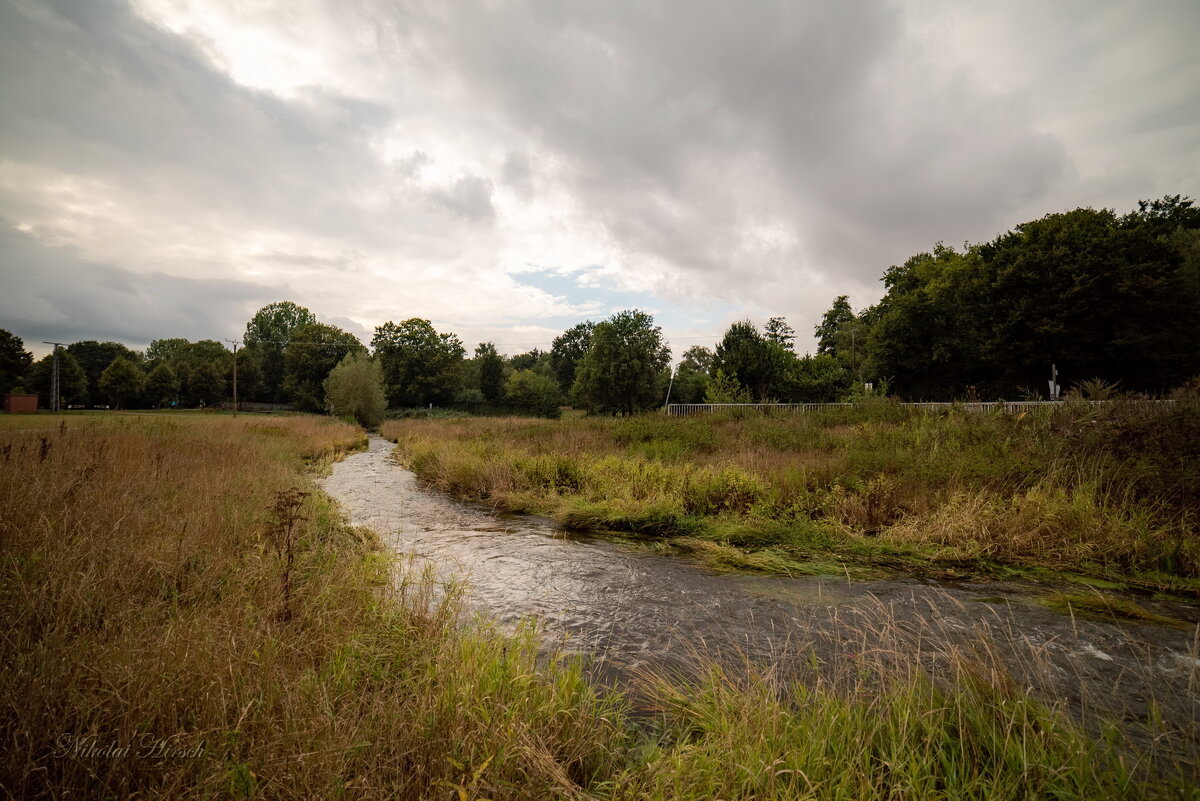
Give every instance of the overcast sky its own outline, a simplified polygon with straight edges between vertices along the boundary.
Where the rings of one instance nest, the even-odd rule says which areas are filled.
[[[577,321],[636,306],[653,312],[678,353],[691,344],[712,344],[731,320],[786,315],[808,349],[812,326],[839,293],[861,308],[880,297],[882,271],[935,244],[985,240],[1045,213],[1087,205],[1128,210],[1141,198],[1200,191],[1200,2],[991,0],[724,2],[455,2],[252,0],[0,0],[0,325],[35,345],[42,340],[115,339],[140,348],[157,337],[237,338],[255,309],[273,300],[292,299],[367,341],[377,323],[420,316],[474,344],[487,338],[509,353],[540,346]]]

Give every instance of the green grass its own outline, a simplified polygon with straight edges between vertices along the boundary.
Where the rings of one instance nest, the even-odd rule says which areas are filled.
[[[935,668],[902,657],[905,646],[885,630],[859,632],[872,646],[785,676],[766,666],[702,669],[697,675],[646,675],[630,694],[593,686],[581,662],[544,656],[533,627],[504,635],[483,621],[463,621],[457,591],[386,556],[373,532],[347,527],[338,509],[310,483],[314,470],[363,443],[363,432],[328,418],[69,418],[42,431],[6,431],[0,438],[0,616],[5,621],[0,659],[0,731],[7,753],[0,765],[0,792],[19,798],[718,798],[1195,798],[1194,749],[1180,751],[1171,731],[1152,731],[1148,740],[1094,739],[1060,709],[1029,698],[993,662],[942,653]],[[772,559],[770,547],[751,554],[708,540],[695,541],[732,559]],[[279,512],[280,491],[309,491],[295,517]],[[167,741],[172,755],[160,759],[139,746]]]
[[[622,419],[390,421],[382,431],[398,443],[399,457],[425,481],[460,498],[483,500],[509,510],[549,515],[572,528],[617,531],[652,537],[699,539],[745,551],[747,564],[774,565],[780,572],[806,572],[814,562],[844,569],[889,567],[935,575],[994,572],[994,567],[1038,568],[1185,593],[1200,591],[1200,537],[1196,537],[1196,503],[1200,474],[1200,399],[1186,394],[1173,406],[1115,404],[1100,409],[1073,403],[1025,414],[911,411],[886,402],[811,414],[669,417],[650,415]]]
[[[985,678],[964,673],[960,687],[947,693],[925,679],[874,687],[866,678],[852,695],[794,686],[783,701],[777,683],[763,675],[737,680],[717,669],[689,683],[663,679],[652,682],[668,719],[663,740],[645,751],[646,773],[628,782],[627,797],[648,798],[860,799],[881,798],[987,798],[1127,798],[1145,792],[1128,759],[1097,746],[1079,732],[1068,733],[1053,712],[1011,688],[995,688]],[[1175,788],[1184,796],[1196,792],[1181,783]]]

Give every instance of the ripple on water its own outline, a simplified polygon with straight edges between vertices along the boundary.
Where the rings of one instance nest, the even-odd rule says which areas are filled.
[[[605,674],[619,678],[640,670],[686,665],[699,657],[811,665],[814,658],[826,666],[882,646],[896,650],[895,659],[921,659],[953,649],[970,652],[986,646],[1027,686],[1050,698],[1122,698],[1145,713],[1151,698],[1188,720],[1200,719],[1200,701],[1192,691],[1200,674],[1193,634],[1151,625],[1120,624],[1074,618],[1035,603],[1031,589],[1012,584],[935,584],[913,580],[857,581],[835,578],[713,574],[687,559],[651,554],[598,537],[574,538],[544,519],[493,515],[484,507],[461,503],[422,488],[414,475],[391,461],[392,444],[374,435],[368,449],[336,463],[322,488],[340,503],[354,524],[374,528],[394,551],[433,565],[443,578],[467,580],[466,599],[472,608],[508,625],[534,617],[547,640],[568,652],[591,655]]]

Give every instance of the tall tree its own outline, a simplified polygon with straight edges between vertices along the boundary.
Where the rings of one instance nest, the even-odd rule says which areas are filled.
[[[109,397],[118,409],[123,409],[126,401],[132,398],[136,398],[142,391],[146,378],[140,367],[122,356],[117,356],[105,369],[99,378],[98,385],[99,390]]]
[[[332,370],[349,353],[365,353],[365,348],[355,336],[332,325],[317,323],[309,323],[293,329],[290,333],[284,361],[284,387],[286,396],[297,409],[310,412],[320,412],[326,410],[324,382]]]
[[[855,315],[849,303],[847,295],[840,295],[835,300],[830,309],[825,312],[820,323],[815,326],[815,332],[818,342],[818,354],[832,354],[836,350],[838,339],[838,334],[842,327],[854,321]]]
[[[163,362],[156,365],[148,374],[145,389],[145,394],[151,404],[171,405],[179,399],[181,384],[177,375],[168,363]]]
[[[180,349],[190,344],[186,338],[166,338],[152,340],[145,354],[146,365],[152,368],[158,364],[174,362],[176,355]]]
[[[1147,226],[1154,233],[1162,235],[1171,233],[1178,229],[1195,230],[1200,229],[1200,208],[1196,208],[1193,200],[1179,195],[1175,195],[1153,200],[1139,200],[1137,212],[1131,212],[1122,219],[1123,224],[1134,226]]]
[[[212,361],[204,361],[196,364],[188,373],[186,379],[186,395],[190,402],[200,406],[214,407],[223,402],[227,397],[228,386],[221,370]]]
[[[26,374],[34,362],[31,353],[25,350],[23,340],[8,331],[0,329],[0,394],[10,392],[24,381]]]
[[[767,340],[790,352],[794,351],[795,331],[781,315],[770,318],[764,328],[764,334]]]
[[[413,318],[398,324],[390,321],[377,327],[371,345],[380,361],[384,377],[385,390],[390,404],[395,407],[420,406],[429,403],[443,404],[450,402],[461,385],[462,364],[465,353],[461,340],[454,334],[437,332],[428,320]]]
[[[317,323],[316,316],[308,309],[290,301],[281,301],[269,304],[258,310],[247,324],[243,339],[245,345],[258,353],[261,360],[261,388],[260,399],[279,402],[285,400],[284,377],[284,351],[293,331],[301,326]]]
[[[963,253],[939,244],[932,253],[921,253],[888,270],[883,279],[888,291],[877,305],[863,314],[859,322],[867,335],[847,338],[844,332],[858,333],[849,323],[838,332],[837,345],[832,352],[856,379],[891,377],[899,394],[917,400],[942,400],[964,396],[973,385],[986,396],[998,393],[995,370],[989,366],[984,352],[988,341],[987,280],[978,248],[969,248]],[[864,341],[868,366],[865,371],[858,362]]]
[[[87,401],[90,405],[97,405],[107,401],[106,395],[99,387],[99,379],[104,370],[119,356],[134,364],[140,364],[142,360],[139,355],[121,343],[108,341],[102,342],[89,340],[72,343],[67,349],[83,370],[88,380]]]
[[[747,320],[732,323],[715,349],[714,368],[719,368],[726,376],[731,377],[741,386],[750,391],[752,397],[760,397],[765,389],[766,343],[754,324]]]
[[[777,339],[765,338],[750,321],[742,321],[732,324],[716,347],[714,365],[721,369],[749,392],[755,401],[764,402],[780,400],[790,363],[795,359],[794,353]],[[782,333],[777,329],[776,336]]]
[[[685,351],[676,370],[671,401],[677,403],[704,403],[713,367],[714,355],[711,349],[696,344]]]
[[[1022,224],[989,242],[958,251],[941,245],[888,270],[883,278],[887,291],[879,303],[858,318],[868,330],[869,353],[877,377],[893,377],[892,388],[905,397],[935,399],[963,397],[971,386],[983,397],[1015,397],[1022,387],[1043,388],[1053,363],[1066,384],[1090,378],[1120,381],[1124,388],[1157,392],[1179,384],[1200,370],[1200,268],[1200,216],[1188,200],[1177,196],[1139,203],[1139,210],[1118,218],[1112,210],[1078,209]]]
[[[1070,381],[1094,377],[1123,382],[1128,388],[1160,390],[1183,379],[1179,345],[1196,337],[1197,310],[1174,295],[1180,260],[1167,241],[1156,233],[1154,225],[1121,225],[1110,210],[1079,209],[1025,224],[981,249],[989,275],[990,305],[988,355],[1007,383],[1034,383],[1045,375],[1053,361]],[[1200,366],[1193,363],[1184,375]]]
[[[551,370],[550,354],[535,347],[527,352],[511,356],[508,360],[509,367],[514,370],[533,370],[541,374],[549,374]]]
[[[664,401],[670,352],[663,340],[661,330],[650,315],[639,310],[622,311],[594,327],[590,348],[578,366],[574,393],[592,412],[629,413],[662,405]]]
[[[569,393],[574,384],[578,365],[590,347],[591,337],[595,327],[593,322],[585,321],[570,328],[553,340],[550,356],[551,370],[563,393]]]
[[[237,387],[239,399],[253,399],[262,397],[263,391],[262,352],[257,348],[242,348],[235,354],[237,375]],[[231,358],[225,378],[232,386],[234,365]]]
[[[209,404],[214,391],[206,370],[202,372],[204,392],[194,390],[191,378],[196,369],[202,365],[208,366],[225,380],[224,376],[232,370],[233,353],[222,343],[214,340],[191,342],[185,339],[173,338],[153,341],[147,352],[152,357],[150,364],[154,366],[169,366],[180,383],[180,398],[185,405],[198,405],[202,399]],[[158,402],[162,399],[148,395],[148,402]],[[225,400],[222,388],[217,401]]]
[[[504,360],[498,353],[494,344],[488,342],[479,344],[475,350],[474,356],[479,378],[479,388],[488,403],[496,403],[502,399],[504,392]]]
[[[215,340],[207,339],[192,343],[186,342],[175,348],[168,362],[177,373],[186,372],[201,363],[211,363],[221,371],[225,371],[232,366],[233,352],[222,343]]]

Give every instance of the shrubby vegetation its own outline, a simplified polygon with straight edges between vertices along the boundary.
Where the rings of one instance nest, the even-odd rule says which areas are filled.
[[[585,418],[555,424],[516,420],[398,421],[385,424],[384,434],[398,442],[401,456],[418,475],[439,489],[513,510],[552,515],[568,526],[662,537],[728,566],[784,572],[870,572],[893,568],[943,575],[1047,568],[1162,589],[1200,592],[1200,548],[1194,508],[1200,481],[1200,387],[1178,391],[1174,406],[1121,401],[1100,408],[1070,400],[1057,407],[1020,414],[916,411],[880,399],[844,409],[796,414],[670,418],[650,414],[620,419]]]
[[[327,399],[329,410],[334,415],[348,417],[367,429],[374,429],[379,425],[386,411],[386,399],[384,393],[382,374],[378,361],[360,352],[353,352],[346,355],[330,373],[324,382],[324,394]]]
[[[510,406],[537,416],[555,418],[560,415],[561,396],[557,383],[552,379],[529,370],[525,369],[513,372],[506,381],[504,399]]]

